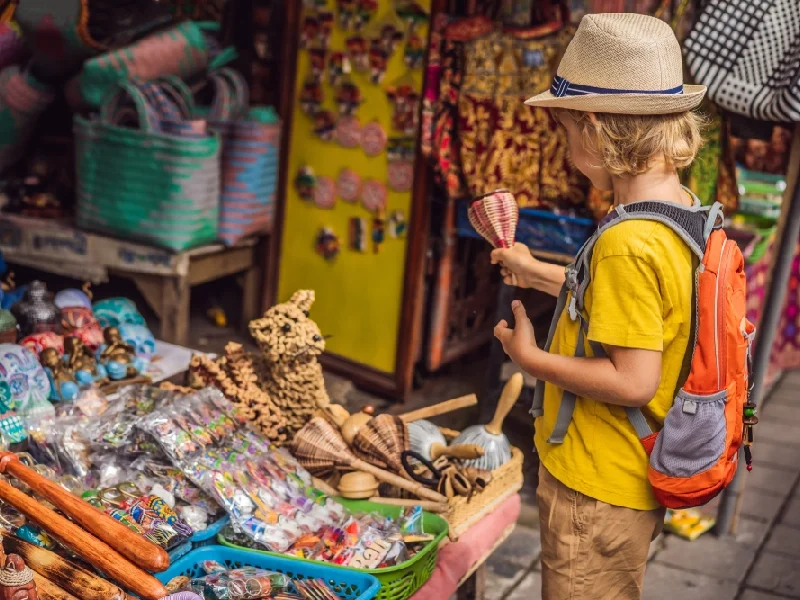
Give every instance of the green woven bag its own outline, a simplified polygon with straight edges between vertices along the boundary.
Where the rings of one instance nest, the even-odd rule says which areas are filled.
[[[75,116],[77,195],[76,220],[79,227],[128,239],[144,242],[178,252],[216,240],[219,209],[220,172],[219,161],[220,144],[216,136],[196,138],[169,134],[154,130],[151,118],[155,110],[134,83],[120,82],[104,101],[100,115],[89,119]],[[139,129],[117,126],[117,116],[107,107],[119,105],[121,96],[132,100],[138,119]]]

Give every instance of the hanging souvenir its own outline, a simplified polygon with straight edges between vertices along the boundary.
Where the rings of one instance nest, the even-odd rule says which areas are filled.
[[[404,236],[407,226],[405,216],[402,211],[393,211],[390,215],[388,222],[388,233],[390,238],[400,238]]]
[[[369,44],[366,38],[359,35],[349,37],[346,41],[346,45],[353,68],[357,71],[364,72],[368,71],[370,67],[369,54]]]
[[[317,180],[313,168],[309,166],[305,166],[299,170],[295,178],[295,188],[300,198],[306,201],[311,201],[314,197],[314,192]]]
[[[327,4],[327,0],[303,0],[303,7],[309,10],[315,10],[325,8]]]
[[[418,110],[417,109],[420,96],[414,87],[414,82],[409,73],[394,82],[386,88],[386,95],[392,106],[392,129],[406,136],[414,136],[417,129]]]
[[[357,15],[358,5],[358,0],[337,0],[337,9],[338,23],[340,28],[347,31],[352,30],[354,27]]]
[[[318,233],[315,242],[315,249],[318,254],[322,256],[325,260],[330,261],[336,258],[340,251],[340,245],[339,240],[331,228],[322,228]]]
[[[345,168],[341,170],[337,179],[337,186],[338,196],[345,202],[353,203],[358,200],[361,189],[361,178],[359,174],[350,168]]]
[[[419,3],[412,1],[402,1],[397,3],[396,12],[399,18],[405,23],[409,34],[415,33],[418,29],[429,21],[429,15]]]
[[[300,98],[300,103],[302,111],[309,115],[314,115],[320,108],[324,100],[324,92],[321,83],[312,77],[306,79],[301,91]]]
[[[386,208],[387,196],[387,190],[384,182],[372,179],[365,182],[362,187],[361,196],[362,204],[366,210],[375,214],[383,212]]]
[[[387,149],[387,157],[388,163],[387,180],[389,188],[398,192],[407,192],[411,190],[413,184],[415,151],[413,138],[393,138],[388,142]]]
[[[378,0],[359,0],[354,25],[354,30],[359,30],[366,26],[371,20],[377,11],[378,9]]]
[[[378,40],[386,50],[389,56],[393,54],[398,44],[405,38],[401,27],[395,22],[384,22],[381,26]]]
[[[366,219],[355,217],[350,219],[350,249],[362,253],[367,251],[367,224]]]
[[[314,134],[324,141],[330,141],[333,139],[336,125],[336,117],[331,111],[324,110],[315,112],[313,117],[314,121]]]
[[[348,56],[343,52],[338,51],[332,53],[328,62],[328,80],[331,86],[338,86],[346,75],[350,73],[351,68]]]
[[[404,51],[404,64],[410,69],[419,69],[423,67],[425,56],[425,42],[420,36],[415,33],[411,33],[408,37]]]
[[[304,16],[299,45],[304,49],[317,45],[317,41],[320,34],[320,22],[318,17],[315,13],[311,13]]]
[[[335,21],[333,13],[329,12],[320,12],[318,15],[320,29],[319,34],[319,41],[323,49],[328,49]]]
[[[380,248],[385,240],[385,231],[386,223],[382,211],[372,219],[372,233],[373,251],[376,255],[380,252]]]
[[[359,87],[351,81],[345,81],[336,89],[336,102],[338,106],[340,114],[345,115],[352,115],[364,101],[363,96]]]
[[[371,157],[380,155],[386,147],[387,143],[387,135],[380,122],[374,121],[363,127],[361,131],[361,144],[362,148],[367,155]]]
[[[377,85],[382,82],[386,72],[390,55],[381,43],[379,39],[373,39],[370,43],[368,58],[370,82]]]
[[[342,146],[346,148],[357,148],[361,142],[361,135],[362,131],[360,123],[356,117],[352,116],[344,116],[339,119],[336,124],[335,135],[336,141]]]
[[[332,178],[325,176],[321,176],[317,178],[313,200],[315,205],[321,209],[331,209],[335,206],[336,198],[336,187]]]
[[[311,77],[318,82],[322,82],[326,65],[328,52],[324,49],[315,48],[309,50],[309,58]]]

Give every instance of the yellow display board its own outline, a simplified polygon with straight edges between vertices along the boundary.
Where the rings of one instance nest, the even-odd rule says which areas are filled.
[[[366,219],[369,237],[373,215],[362,204],[345,202],[337,195],[335,206],[327,211],[300,197],[295,184],[295,176],[303,167],[311,167],[317,177],[327,176],[335,182],[341,170],[347,168],[357,171],[363,181],[375,179],[386,183],[388,166],[386,150],[376,157],[369,157],[361,147],[347,149],[335,141],[325,142],[314,133],[314,121],[301,109],[299,98],[311,67],[308,49],[299,49],[289,157],[278,288],[279,300],[284,302],[297,289],[313,289],[317,293],[311,315],[328,339],[328,352],[386,373],[394,373],[402,306],[406,247],[405,236],[394,239],[387,235],[377,254],[370,239],[364,253],[349,248],[349,231],[351,217]],[[389,137],[401,135],[391,130],[392,105],[386,97],[386,87],[402,78],[412,77],[416,92],[421,95],[423,69],[410,70],[404,63],[404,41],[400,41],[389,61],[384,79],[380,84],[370,83],[369,73],[351,72],[351,80],[360,88],[364,101],[355,113],[362,126],[377,120]],[[315,239],[322,228],[330,228],[339,239],[341,250],[335,259],[327,261],[315,251]],[[409,219],[412,193],[396,193],[387,187],[387,215],[398,210]],[[347,51],[345,41],[353,34],[339,28],[338,22],[334,21],[329,47],[331,51]],[[327,72],[323,83],[324,97],[322,108],[338,115],[334,88],[328,83]],[[380,0],[378,9],[370,23],[383,22],[394,14],[393,0]],[[423,25],[416,32],[424,40],[428,39],[427,26]],[[329,0],[327,10],[336,15],[336,2]],[[426,10],[430,11],[430,0],[423,0],[417,3]],[[369,25],[360,33],[366,37]]]

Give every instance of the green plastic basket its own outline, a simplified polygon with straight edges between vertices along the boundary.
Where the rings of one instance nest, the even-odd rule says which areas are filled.
[[[381,589],[375,599],[380,600],[405,600],[411,596],[429,580],[436,565],[439,546],[448,533],[448,523],[436,514],[423,513],[423,531],[437,536],[413,557],[397,566],[370,570],[354,569],[347,567],[312,561],[283,554],[245,548],[228,542],[221,533],[218,537],[218,542],[225,546],[259,553],[268,554],[298,561],[325,564],[338,569],[367,573],[376,577],[381,582]],[[338,502],[353,513],[379,513],[385,516],[398,517],[404,509],[366,501],[357,501],[337,498]]]

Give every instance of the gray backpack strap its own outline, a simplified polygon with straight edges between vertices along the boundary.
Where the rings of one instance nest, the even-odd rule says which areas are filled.
[[[547,339],[544,350],[549,352],[555,333],[559,319],[565,308],[568,291],[566,283],[562,288],[559,294],[553,320],[552,318]],[[535,418],[543,415],[543,407],[545,382],[541,379],[537,379],[533,402],[529,413]]]

